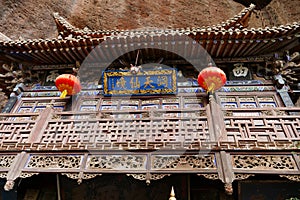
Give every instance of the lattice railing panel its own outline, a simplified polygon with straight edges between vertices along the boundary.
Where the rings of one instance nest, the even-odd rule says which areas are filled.
[[[199,111],[197,117],[190,118],[186,117],[152,117],[148,117],[154,114],[152,113],[143,111],[146,117],[136,118],[129,118],[122,117],[114,118],[109,115],[109,113],[83,113],[74,115],[70,114],[56,113],[54,118],[48,124],[42,137],[41,143],[78,143],[82,144],[111,143],[139,143],[152,142],[156,143],[165,142],[178,142],[191,143],[209,141],[208,125],[206,116],[200,116]],[[117,115],[128,115],[128,112],[118,112]],[[196,114],[195,110],[192,114]]]
[[[241,109],[225,109],[225,122],[227,134],[227,140],[234,142],[250,140],[261,142],[292,141],[299,141],[300,139],[300,109],[288,108],[299,112],[293,112],[299,115],[289,115],[287,108],[283,109],[277,109],[253,109],[249,110]]]
[[[34,113],[30,113],[32,114],[0,114],[0,143],[22,143],[27,142],[28,136],[29,138],[30,133],[34,126],[35,125],[38,114]]]

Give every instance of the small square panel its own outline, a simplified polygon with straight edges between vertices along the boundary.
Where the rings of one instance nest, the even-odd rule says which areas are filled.
[[[188,103],[190,104],[185,104],[184,107],[187,108],[201,108],[204,106],[202,104],[196,103]]]
[[[117,110],[117,106],[115,105],[102,105],[100,108],[100,110]]]
[[[177,104],[163,104],[162,107],[164,109],[170,110],[174,109],[178,109],[179,105]]]
[[[80,111],[95,111],[96,110],[96,106],[94,105],[83,105],[81,106],[80,107]]]
[[[150,105],[152,104],[149,105],[145,104],[147,105],[142,105],[142,109],[145,110],[158,109],[159,107],[159,105],[152,105],[154,104]]]
[[[274,102],[261,102],[259,103],[260,107],[264,108],[265,107],[276,107],[276,103]]]
[[[242,102],[240,103],[241,107],[242,108],[256,108],[257,107],[255,102]]]
[[[226,108],[237,108],[238,107],[236,102],[224,102],[220,104],[223,106],[221,107]]]
[[[138,106],[136,105],[121,105],[121,108],[119,109],[124,110],[137,110]]]

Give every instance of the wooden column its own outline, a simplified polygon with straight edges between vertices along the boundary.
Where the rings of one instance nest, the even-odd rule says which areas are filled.
[[[226,132],[224,120],[222,111],[220,105],[217,104],[215,100],[215,95],[211,94],[209,96],[209,105],[207,110],[208,116],[208,123],[210,136],[210,140],[216,142],[220,140],[220,138],[226,138]]]
[[[234,174],[232,169],[234,168],[232,166],[230,154],[225,152],[226,151],[221,151],[217,153],[216,154],[216,159],[218,171],[218,175],[220,180],[224,183],[225,191],[227,194],[232,195],[233,192],[232,183],[234,180]]]
[[[52,107],[48,107],[42,111],[38,117],[38,118],[35,125],[31,131],[30,136],[29,134],[28,142],[31,143],[36,143],[40,142],[40,141],[45,130],[48,124],[48,122],[52,117],[53,110]]]
[[[7,175],[7,179],[6,183],[4,187],[5,190],[8,191],[12,190],[14,187],[15,182],[14,181],[19,177],[20,177],[22,170],[24,167],[26,163],[28,155],[27,156],[26,152],[20,152],[15,158],[11,166],[12,166],[8,172]]]

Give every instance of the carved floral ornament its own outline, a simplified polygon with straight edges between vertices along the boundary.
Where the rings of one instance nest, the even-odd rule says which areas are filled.
[[[153,156],[152,160],[152,164],[151,164],[153,169],[190,169],[194,168],[203,169],[207,168],[216,169],[216,163],[215,165],[214,155],[186,155],[178,156],[169,155],[165,156]]]
[[[244,169],[248,169],[267,170],[297,170],[297,167],[295,162],[292,157],[293,156],[287,155],[235,155],[231,158],[233,158],[232,163],[233,161],[233,168]]]
[[[28,163],[27,162],[26,168],[38,168],[57,169],[78,169],[80,166],[82,160],[82,156],[62,155],[57,156],[53,155],[32,155],[34,156],[30,156]]]

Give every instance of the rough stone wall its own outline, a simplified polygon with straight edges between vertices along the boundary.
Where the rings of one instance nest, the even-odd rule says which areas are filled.
[[[206,0],[119,0],[50,0],[21,0],[4,0],[0,2],[0,32],[14,40],[18,39],[51,38],[56,37],[57,33],[55,24],[51,14],[56,11],[74,25],[80,28],[88,27],[93,30],[102,29],[106,30],[115,29],[132,29],[157,28],[169,28],[196,27],[217,24],[232,17],[243,9],[244,6],[231,0],[210,1]],[[269,10],[273,10],[279,24],[284,24],[289,22],[298,20],[300,15],[299,10],[300,0],[272,0]],[[262,25],[261,19],[255,17],[255,13],[250,21],[253,27]]]

